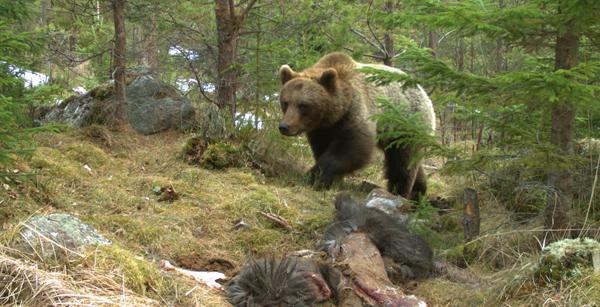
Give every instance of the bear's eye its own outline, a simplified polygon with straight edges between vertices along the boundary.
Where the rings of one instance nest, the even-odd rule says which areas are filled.
[[[284,112],[286,111],[288,106],[288,102],[286,101],[282,101],[281,103],[281,107]]]
[[[309,106],[306,104],[299,104],[298,106],[298,110],[302,113],[306,113],[309,109]]]

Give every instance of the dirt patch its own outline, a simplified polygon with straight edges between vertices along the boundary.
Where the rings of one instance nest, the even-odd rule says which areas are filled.
[[[178,266],[185,269],[199,271],[214,271],[221,272],[228,276],[232,276],[239,271],[238,266],[232,261],[228,259],[221,257],[206,257],[194,253],[190,254],[177,256],[174,259]]]

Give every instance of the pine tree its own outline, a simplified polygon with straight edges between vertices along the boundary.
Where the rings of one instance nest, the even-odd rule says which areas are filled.
[[[511,156],[511,163],[519,163],[529,168],[542,171],[547,179],[548,202],[545,214],[546,227],[553,230],[566,229],[569,225],[569,210],[573,201],[572,172],[576,117],[591,110],[598,99],[600,79],[600,59],[596,56],[580,57],[582,49],[598,54],[598,45],[593,43],[600,39],[600,2],[591,0],[537,0],[524,2],[470,1],[443,2],[431,1],[404,1],[403,10],[390,17],[389,22],[407,24],[433,31],[445,32],[460,40],[487,40],[491,42],[501,41],[515,52],[520,52],[520,62],[507,71],[486,72],[476,71],[471,63],[470,69],[463,71],[463,66],[454,67],[447,62],[432,56],[429,50],[419,48],[415,45],[408,44],[397,62],[415,69],[411,77],[387,76],[387,79],[401,79],[410,86],[417,82],[424,83],[441,93],[464,108],[477,112],[479,117],[485,119],[489,129],[504,136],[492,151],[480,153],[464,163],[472,170],[481,170],[483,161],[498,162],[499,157]]]
[[[18,0],[20,1],[0,1],[0,166],[4,166],[11,162],[15,156],[29,152],[30,144],[28,136],[31,130],[23,128],[25,113],[23,98],[26,92],[24,82],[16,76],[20,73],[17,67],[29,67],[25,55],[40,51],[42,42],[35,32],[21,31],[22,22],[27,21],[30,16],[31,5],[30,1]]]

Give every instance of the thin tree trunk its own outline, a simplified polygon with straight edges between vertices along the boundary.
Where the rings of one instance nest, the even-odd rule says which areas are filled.
[[[260,97],[261,80],[260,73],[260,64],[261,66],[260,58],[261,36],[261,24],[260,19],[257,19],[257,25],[256,23],[257,28],[256,35],[256,47],[255,51],[256,55],[256,64],[255,71],[256,77],[255,75],[256,80],[255,99],[256,108],[254,114],[254,127],[258,127],[258,116],[260,109],[261,102]]]
[[[476,190],[469,188],[465,188],[463,194],[463,216],[464,236],[465,242],[468,242],[479,236],[480,228],[480,210],[478,198],[478,194]]]
[[[568,169],[562,168],[556,168],[551,170],[548,177],[548,184],[551,189],[545,213],[545,225],[547,229],[567,229],[569,223],[568,212],[573,200],[573,178]],[[566,156],[573,154],[573,149],[574,127],[576,110],[572,101],[567,101],[568,97],[564,97],[552,106],[551,115],[552,124],[550,138],[551,143],[555,146],[559,155]],[[555,52],[555,69],[571,69],[577,65],[577,60],[579,44],[579,36],[576,34],[572,23],[568,23],[564,29],[559,32],[556,43]],[[551,240],[558,239],[567,234],[563,232],[552,232],[550,238]]]
[[[435,58],[437,57],[438,41],[438,36],[436,32],[434,31],[429,31],[428,36],[428,41],[429,39],[428,46],[431,50],[433,57]]]
[[[496,40],[495,55],[495,63],[496,73],[500,73],[500,72],[504,71],[504,61],[502,53],[503,47],[503,42],[501,38],[497,38]],[[503,0],[499,0],[498,4],[500,9],[504,9],[504,2]]]
[[[470,42],[470,72],[473,73],[475,69],[474,61],[475,57],[475,52],[474,39],[472,38]]]
[[[385,31],[383,39],[384,47],[385,51],[383,64],[387,66],[393,66],[393,57],[395,56],[394,43],[393,37],[390,29]],[[394,10],[394,6],[393,1],[386,1],[384,5],[384,10],[387,14],[391,14]]]
[[[156,41],[156,33],[155,35],[156,27],[156,23],[155,18],[151,17],[151,26],[144,31],[144,39],[143,43],[144,55],[144,64],[148,66],[151,74],[156,74],[158,71],[158,57]]]
[[[457,58],[457,68],[460,72],[464,71],[464,61],[465,49],[465,45],[464,38],[460,38],[458,43]]]
[[[113,120],[117,123],[122,122],[124,117],[124,111],[126,106],[125,79],[125,52],[126,40],[124,18],[124,14],[125,0],[112,0],[112,4],[115,33],[115,43],[113,53],[114,69],[113,74],[115,97],[115,106],[113,110]]]
[[[476,146],[476,151],[479,151],[481,147],[483,131],[484,129],[484,123],[481,123],[479,128],[478,130]]]
[[[227,109],[233,118],[235,114],[235,106],[237,83],[237,72],[234,67],[236,50],[237,35],[236,24],[236,18],[233,7],[229,6],[233,4],[226,0],[216,0],[215,12],[217,29],[218,45],[217,70],[217,103],[220,109]]]

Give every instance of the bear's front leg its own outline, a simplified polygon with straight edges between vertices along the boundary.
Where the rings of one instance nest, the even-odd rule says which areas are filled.
[[[315,165],[309,170],[309,184],[313,185],[317,190],[325,189],[329,189],[335,180],[341,178],[343,175],[334,157],[328,157],[324,155],[319,158],[319,159]]]
[[[370,160],[372,152],[373,146],[369,144],[361,143],[353,143],[347,137],[346,139],[335,141],[331,145],[325,152],[316,159],[316,163],[309,172],[309,182],[318,189],[328,189],[337,180],[348,174],[365,166]]]

